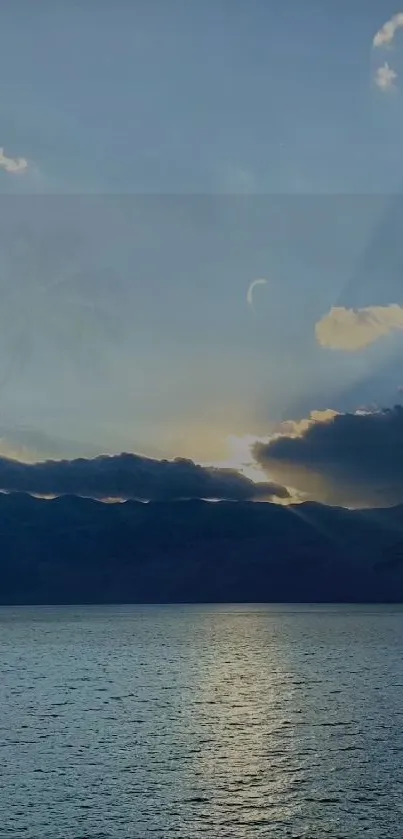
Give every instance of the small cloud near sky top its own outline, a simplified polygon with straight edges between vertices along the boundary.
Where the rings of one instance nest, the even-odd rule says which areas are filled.
[[[383,24],[383,26],[378,30],[373,39],[373,47],[378,50],[381,49],[390,49],[394,44],[395,37],[398,30],[403,27],[403,12],[399,12]],[[398,75],[395,69],[389,66],[388,62],[386,62],[378,68],[375,74],[375,82],[379,89],[385,92],[395,88]]]

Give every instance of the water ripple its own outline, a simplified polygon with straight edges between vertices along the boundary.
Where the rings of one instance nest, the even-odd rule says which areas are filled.
[[[4,770],[0,790],[0,839],[222,839],[358,839],[401,839],[403,767],[403,732],[400,720],[403,704],[403,610],[396,609],[330,608],[245,607],[142,607],[38,609],[0,609],[0,642],[2,662],[0,744]]]

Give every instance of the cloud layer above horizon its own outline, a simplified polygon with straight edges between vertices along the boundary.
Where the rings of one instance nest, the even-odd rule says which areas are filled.
[[[287,489],[272,482],[255,483],[235,470],[203,467],[185,459],[167,460],[157,460],[128,453],[112,456],[103,455],[96,458],[26,463],[2,457],[0,461],[0,491],[15,491],[47,496],[69,494],[102,499],[154,501],[198,499],[217,500],[263,500],[286,499],[290,496]]]
[[[286,423],[281,432],[266,443],[256,443],[252,450],[256,460],[272,479],[294,487],[303,494],[305,500],[315,500],[334,505],[373,507],[387,506],[403,502],[403,407],[399,405],[391,409],[376,410],[342,414],[331,411],[314,413],[311,418],[300,423]]]

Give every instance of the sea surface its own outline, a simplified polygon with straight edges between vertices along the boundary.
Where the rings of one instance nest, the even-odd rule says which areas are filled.
[[[0,839],[208,839],[286,838],[399,839],[403,836],[403,609],[396,607],[222,606],[0,608]]]

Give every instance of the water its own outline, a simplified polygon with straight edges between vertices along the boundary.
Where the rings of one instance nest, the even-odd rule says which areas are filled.
[[[189,606],[185,607],[0,608],[1,716],[0,839],[40,839],[227,839],[304,837],[342,839],[401,839],[403,819],[403,609],[376,607]]]

